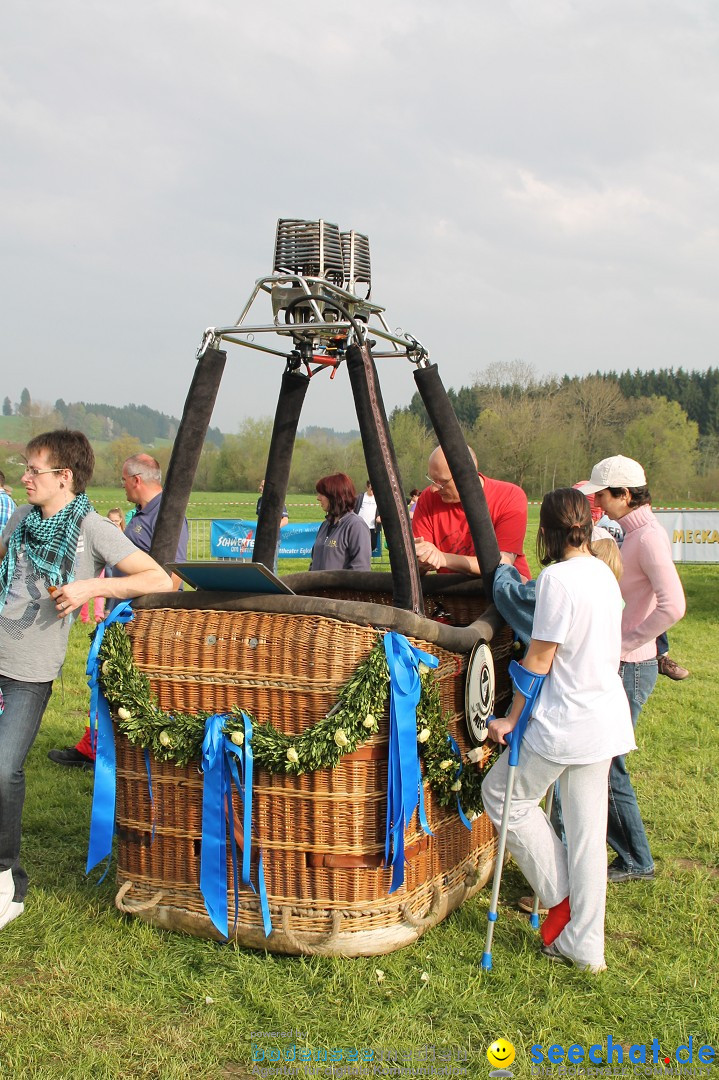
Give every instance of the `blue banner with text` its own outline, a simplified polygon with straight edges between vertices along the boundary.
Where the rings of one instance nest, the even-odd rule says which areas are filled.
[[[211,521],[211,558],[240,559],[252,559],[257,523],[253,521],[234,519],[219,519]],[[320,522],[310,522],[283,526],[280,531],[279,558],[310,558]]]

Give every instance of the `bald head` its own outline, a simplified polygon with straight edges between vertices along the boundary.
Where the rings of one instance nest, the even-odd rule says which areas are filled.
[[[445,454],[441,447],[437,447],[430,455],[428,465],[430,475],[432,475],[432,467],[451,475]],[[467,447],[475,467],[477,467],[477,457],[472,447]]]
[[[427,477],[440,496],[444,503],[456,503],[461,501],[456,487],[444,452],[441,447],[437,447],[429,456]],[[475,467],[477,469],[477,458],[472,448],[467,447]]]
[[[162,477],[159,462],[153,457],[145,453],[138,453],[126,459],[123,468],[128,473],[133,473],[149,483],[161,484]]]
[[[128,501],[142,507],[162,491],[161,482],[162,476],[159,461],[144,452],[130,456],[123,464],[122,481]]]

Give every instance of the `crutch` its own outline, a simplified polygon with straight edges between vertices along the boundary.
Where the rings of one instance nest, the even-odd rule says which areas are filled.
[[[516,690],[524,696],[525,702],[513,731],[504,736],[509,745],[509,759],[503,811],[496,858],[492,892],[488,914],[488,923],[485,947],[481,962],[481,968],[488,971],[492,969],[492,944],[494,925],[498,917],[497,910],[509,820],[509,814],[516,766],[517,767],[521,742],[534,705],[546,676],[533,673],[513,660],[509,667],[509,673]]]

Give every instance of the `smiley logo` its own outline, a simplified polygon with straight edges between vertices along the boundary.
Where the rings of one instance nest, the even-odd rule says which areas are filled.
[[[491,1065],[498,1068],[507,1068],[512,1064],[515,1058],[515,1048],[508,1040],[501,1038],[494,1041],[487,1050],[487,1058]]]

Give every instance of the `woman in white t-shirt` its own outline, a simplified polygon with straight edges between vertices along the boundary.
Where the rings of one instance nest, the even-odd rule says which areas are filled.
[[[606,838],[609,766],[613,756],[635,748],[629,710],[619,674],[622,600],[617,580],[604,562],[594,556],[591,549],[592,520],[588,502],[581,492],[568,488],[547,493],[542,501],[537,547],[539,560],[546,568],[538,578],[532,637],[522,666],[546,677],[527,727],[514,783],[507,841],[508,848],[549,913],[542,926],[543,952],[550,959],[571,962],[590,972],[604,971],[604,928],[606,885]],[[508,764],[506,752],[487,775],[482,787],[485,808],[496,827],[501,823]],[[559,780],[567,846],[562,845],[538,804],[555,780]],[[489,736],[501,744],[518,720],[525,699],[517,692],[507,717],[489,723]]]

